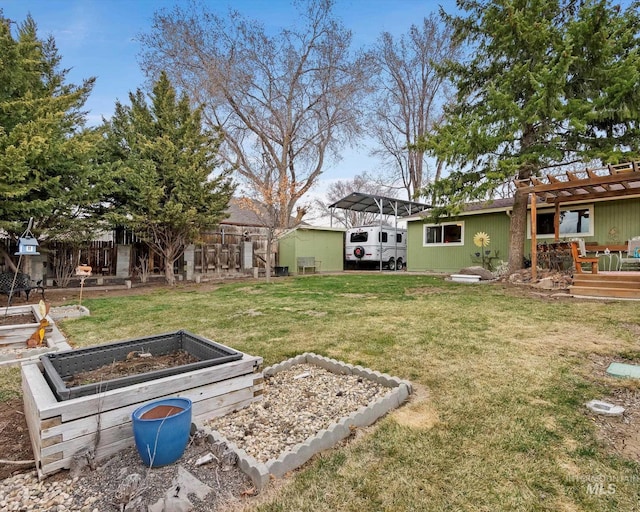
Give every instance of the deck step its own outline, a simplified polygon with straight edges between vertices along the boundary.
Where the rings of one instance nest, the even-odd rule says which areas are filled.
[[[570,293],[575,296],[603,297],[608,298],[640,299],[640,272],[629,272],[621,271],[609,272],[603,271],[595,274],[589,273],[574,273],[572,286],[570,288]]]
[[[640,289],[640,282],[625,280],[592,279],[584,280],[573,278],[573,286],[582,287],[589,287],[596,288],[600,287],[607,288],[619,288]]]
[[[618,282],[622,282],[635,283],[636,285],[640,285],[640,275],[636,276],[625,274],[617,275],[613,273],[607,274],[601,273],[596,274],[574,274],[573,278],[574,282],[591,282],[595,281]]]
[[[640,287],[628,288],[605,287],[591,286],[574,286],[576,285],[570,287],[570,293],[575,296],[605,297],[620,298],[631,298],[640,299]]]

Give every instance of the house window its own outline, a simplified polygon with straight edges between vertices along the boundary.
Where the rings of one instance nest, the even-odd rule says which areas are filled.
[[[567,238],[577,236],[593,236],[593,206],[587,207],[578,207],[564,208],[560,210],[559,238]],[[542,238],[553,238],[555,234],[554,231],[554,218],[555,212],[550,210],[537,211],[536,219],[537,237]],[[529,222],[529,238],[531,231],[530,220]]]
[[[444,223],[446,224],[428,225],[424,225],[424,236],[423,245],[427,246],[442,245],[464,245],[464,223]]]

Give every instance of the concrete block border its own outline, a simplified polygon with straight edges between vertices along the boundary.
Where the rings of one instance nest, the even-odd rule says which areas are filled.
[[[80,305],[72,305],[68,306],[63,306],[51,307],[49,313],[52,318],[57,321],[62,320],[79,318],[90,315],[89,309],[84,306]]]
[[[373,381],[380,385],[391,388],[390,392],[377,400],[345,417],[290,449],[284,452],[276,459],[271,459],[265,463],[260,462],[233,443],[228,441],[216,431],[207,428],[210,442],[224,442],[238,455],[238,465],[242,471],[250,477],[256,489],[261,490],[266,486],[272,477],[281,477],[288,472],[301,466],[317,453],[335,446],[337,443],[351,435],[351,428],[369,426],[390,411],[400,406],[412,392],[412,386],[410,382],[359,366],[356,366],[312,353],[305,353],[267,368],[262,372],[266,376],[270,376],[299,364],[307,363],[315,365],[337,374],[353,374]]]

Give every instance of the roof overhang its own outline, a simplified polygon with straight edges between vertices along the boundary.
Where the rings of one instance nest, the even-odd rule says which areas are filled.
[[[382,196],[354,192],[343,198],[328,206],[331,210],[337,208],[360,212],[378,213],[385,215],[392,215],[398,217],[408,217],[426,209],[432,208],[431,206],[423,203]]]
[[[548,175],[544,178],[532,178],[515,182],[518,191],[533,194],[542,202],[551,204],[577,202],[609,198],[615,198],[640,194],[640,160],[593,169],[587,168],[581,171],[570,171],[562,175]]]

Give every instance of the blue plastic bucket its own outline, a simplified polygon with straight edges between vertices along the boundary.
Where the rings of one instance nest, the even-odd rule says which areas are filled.
[[[144,464],[149,467],[157,467],[170,464],[178,460],[183,454],[188,442],[191,428],[192,402],[186,398],[167,398],[151,402],[136,409],[132,414],[132,421],[136,448]]]

